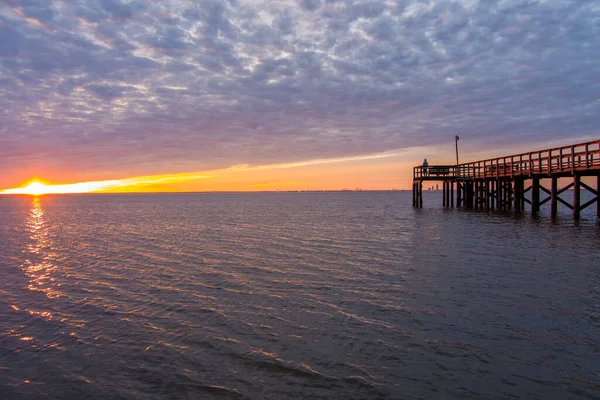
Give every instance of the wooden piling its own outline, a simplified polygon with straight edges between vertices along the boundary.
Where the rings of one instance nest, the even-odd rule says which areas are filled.
[[[417,182],[413,182],[413,207],[417,207],[418,203],[417,202]]]
[[[523,179],[519,178],[515,178],[514,181],[514,194],[513,198],[514,202],[514,211],[519,214],[522,210],[522,206],[523,184]]]
[[[484,210],[487,210],[487,196],[486,185],[486,181],[485,179],[480,182],[481,194],[481,204],[480,208]]]
[[[488,210],[487,202],[488,198],[487,189],[487,180],[485,179],[481,181],[481,209],[486,210]]]
[[[502,179],[499,183],[500,189],[500,197],[501,205],[500,210],[504,211],[506,210],[505,206],[507,205],[505,204],[506,198],[506,190],[505,183]]]
[[[506,201],[507,203],[507,207],[509,210],[512,209],[512,202],[514,193],[513,188],[513,182],[512,182],[509,180],[506,181],[507,189],[507,197]]]
[[[442,181],[442,205],[445,209],[446,205],[446,181]]]
[[[531,211],[532,215],[534,215],[538,213],[540,208],[540,181],[539,177],[535,176],[533,177],[532,178],[532,186],[531,190],[532,192]]]
[[[558,197],[557,193],[558,179],[556,175],[553,175],[551,179],[551,217],[556,219],[557,215],[557,209]]]
[[[418,202],[419,197],[418,188],[418,182],[415,182],[414,185],[414,189],[413,187],[414,193],[414,206],[417,207],[418,207],[419,203]]]
[[[496,179],[496,192],[497,210],[502,211],[503,209],[503,183],[500,179]]]
[[[488,201],[487,181],[487,179],[485,179],[481,181],[481,195],[482,201],[481,208],[485,210],[488,210],[489,208],[487,203]]]
[[[496,194],[495,184],[495,180],[491,180],[489,181],[490,195],[490,209],[493,210],[495,209],[496,198],[495,192]]]
[[[580,219],[581,206],[580,202],[581,196],[581,188],[580,175],[576,174],[574,176],[573,203],[573,215],[576,220]]]
[[[522,194],[519,196],[520,210],[521,212],[525,211],[525,178],[521,177],[519,179],[519,192]]]
[[[416,193],[415,198],[416,206],[418,209],[420,200],[419,186],[419,182],[418,182],[416,183],[415,184],[415,191]]]
[[[465,184],[465,197],[466,201],[465,208],[472,209],[473,207],[473,181],[465,181],[464,186]]]
[[[499,200],[500,202],[499,195],[499,188],[498,181],[497,179],[493,181],[494,191],[494,208],[495,210],[499,210],[500,209]]]

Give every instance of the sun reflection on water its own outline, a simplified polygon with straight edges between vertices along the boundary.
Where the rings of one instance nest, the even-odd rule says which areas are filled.
[[[53,263],[51,250],[52,248],[52,243],[43,208],[41,199],[35,196],[32,200],[32,204],[29,215],[26,221],[26,227],[30,235],[31,242],[27,247],[26,252],[28,255],[23,266],[26,274],[29,279],[28,290],[43,292],[49,298],[54,298],[64,295],[56,289],[57,285],[53,276],[58,267]],[[41,313],[40,315],[46,318],[51,318],[50,313]]]

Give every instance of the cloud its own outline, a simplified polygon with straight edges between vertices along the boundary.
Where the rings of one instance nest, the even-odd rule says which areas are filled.
[[[292,163],[308,159],[331,159],[360,156],[452,141],[455,133],[474,144],[523,144],[535,149],[549,140],[595,136],[600,120],[598,97],[600,85],[596,67],[600,62],[600,9],[594,1],[414,1],[310,0],[250,1],[159,1],[79,0],[68,2],[33,1],[7,2],[0,5],[0,124],[0,158],[4,169],[16,169],[25,164],[49,166],[64,165],[84,171],[102,170],[125,177],[132,169],[156,174],[224,168],[240,164],[256,165]]]
[[[110,14],[113,18],[121,20],[126,19],[132,17],[133,13],[132,7],[126,3],[122,3],[118,0],[100,0],[100,4],[103,9]]]
[[[321,4],[321,0],[298,0],[299,5],[305,10],[310,11],[314,11],[318,8],[319,8]]]

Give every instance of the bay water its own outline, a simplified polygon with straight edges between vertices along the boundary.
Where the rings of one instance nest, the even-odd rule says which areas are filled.
[[[0,398],[5,399],[164,399],[388,399],[600,399],[600,226],[592,206],[583,212],[581,221],[573,221],[568,209],[561,208],[559,218],[553,222],[544,207],[540,216],[443,209],[440,192],[425,193],[425,208],[413,209],[410,192],[145,194],[14,196],[0,197]]]

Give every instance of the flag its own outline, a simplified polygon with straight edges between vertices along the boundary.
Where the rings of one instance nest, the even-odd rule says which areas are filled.
[[[459,136],[457,135],[455,135],[456,142],[457,141],[459,140]]]

